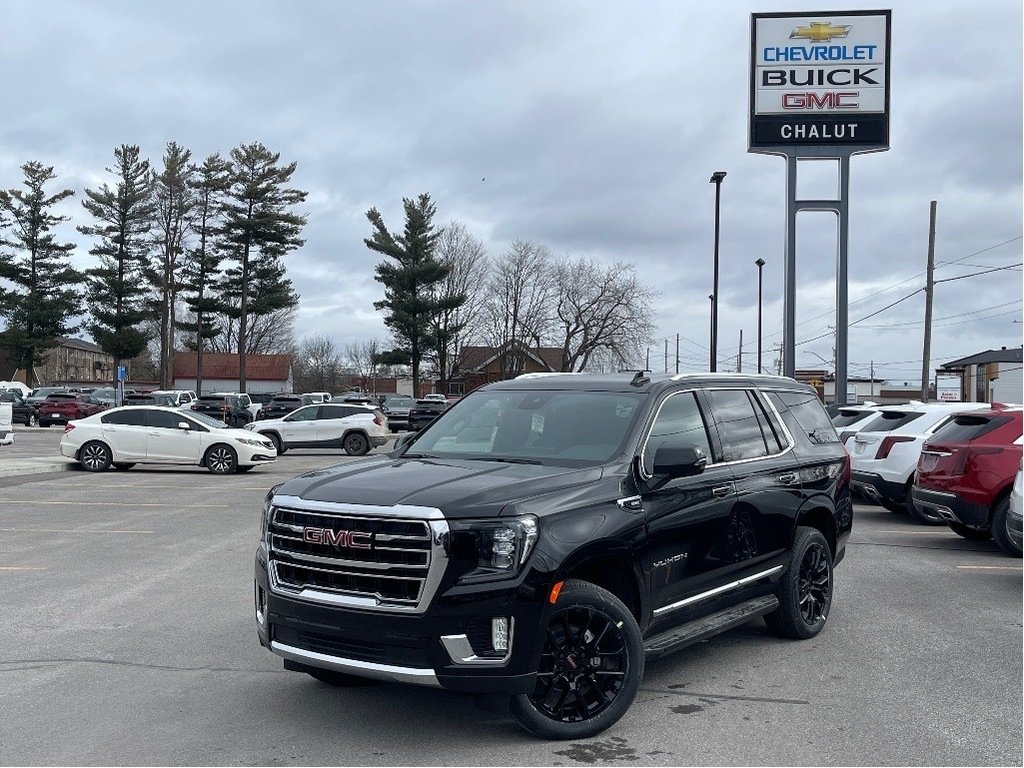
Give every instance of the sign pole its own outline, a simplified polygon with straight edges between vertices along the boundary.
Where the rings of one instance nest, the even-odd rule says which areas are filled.
[[[836,339],[835,362],[835,404],[846,405],[848,398],[847,384],[848,374],[848,218],[849,177],[850,169],[850,154],[845,154],[840,157],[839,171],[840,179],[839,201],[837,201],[838,233],[836,282]]]

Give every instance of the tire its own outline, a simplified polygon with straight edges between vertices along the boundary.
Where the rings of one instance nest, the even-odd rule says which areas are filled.
[[[236,466],[236,472],[241,473],[245,473],[250,471],[254,469],[256,465],[249,465],[245,466]]]
[[[641,635],[634,617],[622,602],[608,591],[588,582],[571,580],[565,582],[551,615],[541,656],[536,686],[533,693],[512,696],[510,712],[525,730],[542,738],[559,740],[587,738],[598,734],[618,721],[630,706],[638,690],[644,671],[644,653]]]
[[[219,474],[229,474],[234,472],[237,466],[237,454],[231,447],[223,444],[216,444],[208,450],[204,460],[204,464],[212,473]]]
[[[273,444],[278,455],[283,455],[287,450],[278,434],[271,432],[264,434]]]
[[[135,466],[135,462],[118,462],[113,464],[114,470],[129,470]]]
[[[349,433],[343,437],[343,448],[348,455],[359,456],[365,455],[370,450],[369,442],[365,436],[360,433]]]
[[[1010,499],[1006,495],[997,503],[993,515],[991,527],[991,533],[997,544],[1006,554],[1017,558],[1022,557],[1022,548],[1010,538],[1007,528]]]
[[[112,454],[110,448],[104,443],[97,441],[89,441],[82,446],[79,451],[79,461],[82,467],[88,471],[97,472],[105,471],[111,466],[112,460]]]
[[[30,412],[30,413],[25,423],[25,426],[30,427],[34,427],[38,426],[38,416],[34,412]]]
[[[964,525],[960,523],[948,523],[950,529],[958,535],[965,539],[973,541],[984,541],[992,538],[992,532],[987,529],[981,529]]]
[[[765,622],[771,632],[779,636],[794,639],[806,639],[816,636],[825,625],[832,600],[833,586],[833,569],[832,554],[827,541],[819,530],[801,525],[796,531],[790,561],[777,593],[780,604],[779,608],[764,617]]]

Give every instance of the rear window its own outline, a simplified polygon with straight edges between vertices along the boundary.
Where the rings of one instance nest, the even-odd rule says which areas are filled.
[[[786,406],[804,433],[812,443],[821,445],[826,444],[839,443],[840,441],[833,424],[817,396],[809,393],[789,392],[770,393],[770,398],[776,398]]]
[[[933,442],[960,443],[965,443],[980,437],[1007,423],[1011,420],[1008,416],[988,416],[968,415],[964,414],[956,416],[935,432],[929,440]]]
[[[923,416],[923,412],[907,411],[899,410],[901,411],[884,411],[878,414],[875,419],[870,422],[863,427],[863,432],[889,432],[900,428]]]
[[[862,421],[874,415],[873,411],[845,410],[841,410],[838,414],[832,418],[832,424],[837,429],[841,429],[852,425]]]
[[[78,395],[73,393],[54,393],[47,396],[46,399],[52,401],[63,401],[76,400],[78,397]]]

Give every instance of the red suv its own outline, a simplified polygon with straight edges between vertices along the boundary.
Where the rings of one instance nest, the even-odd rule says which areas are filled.
[[[940,516],[958,535],[975,540],[994,538],[1001,548],[1010,555],[1021,557],[1022,547],[1013,541],[1007,531],[1007,517],[1013,482],[1022,458],[1022,409],[995,404],[989,409],[959,413],[932,435],[924,445],[919,460],[912,495],[914,506],[919,511]]]
[[[87,417],[104,409],[103,405],[95,404],[89,396],[81,393],[62,392],[51,394],[40,404],[38,412],[38,423],[40,427],[48,427],[53,423],[65,424],[71,420]]]

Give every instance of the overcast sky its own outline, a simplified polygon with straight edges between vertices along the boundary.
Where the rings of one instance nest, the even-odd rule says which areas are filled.
[[[428,192],[437,204],[439,224],[459,219],[498,257],[514,238],[546,244],[556,256],[632,261],[642,279],[659,290],[652,369],[663,370],[664,338],[670,338],[669,369],[675,369],[675,334],[681,334],[682,370],[707,370],[715,204],[711,172],[728,171],[722,189],[719,370],[734,368],[740,328],[748,371],[756,360],[757,257],[764,258],[764,360],[769,366],[781,341],[785,162],[778,158],[746,153],[750,12],[893,7],[891,150],[852,160],[850,238],[850,318],[853,322],[924,286],[930,200],[938,200],[937,280],[1022,261],[1022,22],[1020,1],[845,3],[466,1],[406,2],[51,2],[0,0],[0,65],[6,107],[0,123],[0,187],[19,185],[21,164],[32,159],[54,166],[62,184],[79,193],[66,211],[82,224],[81,190],[105,181],[115,145],[137,143],[156,165],[170,139],[183,144],[199,159],[257,139],[298,166],[293,185],[308,191],[306,246],[287,257],[288,272],[301,296],[296,336],[327,334],[339,345],[389,336],[372,302],[383,296],[372,270],[379,257],[362,244],[371,231],[364,212],[376,205],[392,229],[401,229],[401,199]],[[932,366],[983,350],[1021,344],[1022,272],[1012,269],[937,285]],[[833,356],[829,325],[834,325],[835,217],[806,213],[798,229],[797,368],[821,367]],[[850,328],[850,376],[875,374],[899,382],[920,380],[924,303],[922,293]],[[75,264],[90,267],[89,244],[69,227],[64,237],[80,242]]]

